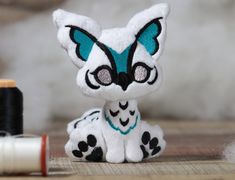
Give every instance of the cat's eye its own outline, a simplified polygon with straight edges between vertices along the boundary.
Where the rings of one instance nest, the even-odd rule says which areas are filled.
[[[147,81],[149,79],[150,73],[152,69],[153,68],[151,68],[147,65],[145,63],[139,62],[137,63],[133,66],[133,68],[132,73],[134,77],[135,81],[140,82],[138,83],[143,83]]]
[[[106,65],[98,67],[95,71],[91,73],[92,75],[93,73],[94,77],[99,84],[106,86],[111,84],[113,80],[112,77],[112,70],[109,66]]]

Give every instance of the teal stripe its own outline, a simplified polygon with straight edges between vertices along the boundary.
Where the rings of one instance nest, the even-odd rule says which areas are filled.
[[[116,65],[117,74],[118,73],[122,72],[127,73],[128,61],[128,57],[130,52],[131,46],[131,45],[127,47],[123,52],[119,53],[114,50],[111,48],[107,46],[106,47],[108,48],[112,55]]]
[[[127,135],[130,131],[136,127],[138,120],[139,118],[140,120],[139,116],[136,116],[135,124],[129,127],[126,131],[122,131],[120,128],[115,126],[110,119],[110,118],[105,115],[106,121],[108,122],[112,129],[113,129],[120,132],[122,135]]]
[[[75,37],[73,37],[76,42],[79,46],[79,52],[82,58],[83,58],[86,62],[91,51],[94,44],[94,40],[93,42],[92,39],[82,32],[78,30],[75,30],[73,36]]]
[[[153,38],[156,38],[159,34],[159,26],[158,28],[157,24],[153,23],[152,24],[148,26],[145,30],[140,36],[138,39],[138,40],[146,49],[149,53],[149,54],[153,55],[154,52],[157,47],[155,46],[157,46],[156,39]]]

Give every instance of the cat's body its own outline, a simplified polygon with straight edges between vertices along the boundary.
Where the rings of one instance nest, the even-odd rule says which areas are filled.
[[[96,109],[86,112],[82,117],[71,122],[68,126],[67,131],[70,136],[70,138],[65,147],[66,152],[73,160],[103,161],[101,160],[116,163],[120,163],[125,161],[132,162],[138,162],[144,159],[159,156],[164,149],[166,144],[163,138],[163,133],[160,127],[156,125],[152,127],[145,122],[141,120],[140,114],[137,107],[137,102],[134,100],[127,101],[107,102],[102,109]],[[88,137],[93,137],[93,141],[97,141],[95,144],[91,144]]]
[[[102,109],[96,109],[88,111],[80,118],[70,123],[68,127],[69,140],[65,147],[66,152],[68,156],[75,160],[100,161],[104,160],[115,163],[120,163],[125,161],[132,162],[138,162],[145,158],[159,156],[164,149],[166,144],[163,138],[163,133],[159,126],[151,126],[142,121],[135,98],[140,97],[154,91],[158,88],[161,81],[161,69],[157,61],[163,49],[166,31],[166,19],[169,9],[167,4],[158,4],[134,16],[125,28],[116,28],[104,30],[93,20],[87,17],[77,15],[61,10],[55,11],[53,15],[54,21],[58,29],[58,38],[63,48],[67,51],[73,62],[79,69],[77,77],[77,84],[85,95],[100,98],[106,101]]]

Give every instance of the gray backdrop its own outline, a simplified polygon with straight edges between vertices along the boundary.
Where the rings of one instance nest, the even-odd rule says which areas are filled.
[[[117,26],[124,26],[134,14],[159,2],[168,2],[171,6],[171,11],[168,21],[168,35],[165,50],[159,61],[163,68],[164,80],[161,88],[157,91],[140,99],[140,109],[144,118],[173,118],[213,120],[218,119],[235,119],[235,84],[234,80],[235,72],[235,1],[231,0],[173,0],[165,1],[143,0],[85,0],[35,1],[19,0],[17,4],[7,0],[0,0],[0,77],[16,79],[18,85],[25,95],[25,125],[27,129],[32,128],[39,129],[46,128],[50,122],[62,120],[68,121],[80,116],[83,112],[92,107],[102,106],[103,101],[85,97],[76,86],[75,80],[77,71],[64,51],[60,47],[56,37],[56,30],[53,24],[51,15],[53,10],[59,8],[92,17],[101,24],[104,29]]]

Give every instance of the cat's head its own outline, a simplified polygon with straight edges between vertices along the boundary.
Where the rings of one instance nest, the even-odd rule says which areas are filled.
[[[62,46],[67,52],[74,63],[79,69],[77,77],[77,83],[84,93],[90,96],[112,101],[117,100],[136,98],[144,95],[157,89],[161,80],[161,71],[157,61],[164,47],[164,43],[166,34],[166,20],[169,10],[168,4],[158,4],[135,15],[129,22],[126,27],[109,29],[102,30],[100,26],[93,20],[87,17],[70,13],[63,10],[58,10],[54,12],[53,16],[55,24],[58,29],[58,38]]]

